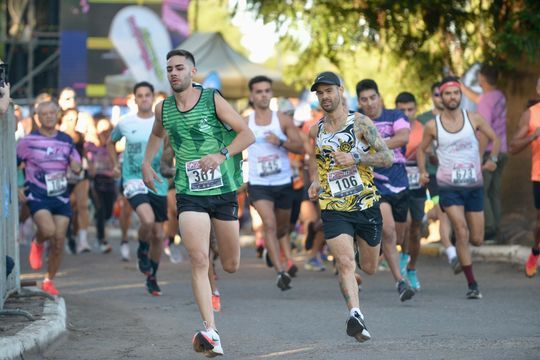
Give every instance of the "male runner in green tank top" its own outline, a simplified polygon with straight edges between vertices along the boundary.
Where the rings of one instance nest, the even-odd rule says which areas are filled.
[[[242,183],[241,164],[241,152],[254,142],[254,135],[240,115],[233,109],[221,95],[212,89],[204,89],[198,86],[194,87],[192,80],[196,72],[195,61],[192,54],[184,50],[172,50],[167,55],[167,75],[174,94],[156,106],[156,121],[149,139],[145,156],[142,166],[144,181],[150,189],[154,188],[154,180],[161,181],[150,165],[151,160],[158,150],[164,138],[167,134],[176,158],[175,184],[177,193],[177,206],[180,233],[190,256],[192,267],[192,287],[205,329],[196,333],[193,339],[193,349],[210,357],[224,354],[216,329],[211,300],[211,286],[208,278],[210,229],[212,224],[216,232],[223,269],[231,274],[238,269],[240,256],[239,238],[238,209],[236,190]]]

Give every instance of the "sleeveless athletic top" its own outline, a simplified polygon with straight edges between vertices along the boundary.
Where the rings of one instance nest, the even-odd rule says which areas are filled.
[[[331,153],[338,151],[350,152],[354,147],[361,155],[374,152],[368,145],[357,139],[354,133],[355,114],[350,114],[345,125],[340,131],[334,133],[325,131],[324,118],[317,123],[318,129],[315,152],[321,189],[319,200],[321,210],[333,210],[350,212],[368,209],[377,203],[380,198],[373,180],[373,168],[365,165],[337,166]]]
[[[266,141],[265,137],[268,132],[272,132],[280,139],[284,141],[287,139],[281,128],[277,112],[272,112],[272,118],[270,124],[266,125],[257,125],[255,119],[255,114],[253,111],[248,118],[248,125],[255,135],[256,142],[248,147],[249,183],[253,185],[275,186],[284,185],[290,183],[292,175],[287,150],[272,144]]]
[[[540,181],[540,138],[537,138],[531,142],[531,158],[532,162],[531,173],[531,177],[532,181]],[[529,134],[531,134],[535,131],[537,127],[540,127],[540,103],[538,103],[533,106],[529,108],[530,112],[529,130]]]
[[[460,187],[473,188],[482,187],[483,183],[480,157],[479,152],[479,144],[474,129],[466,111],[462,110],[463,118],[463,126],[458,132],[448,132],[443,126],[440,115],[436,116],[437,138],[438,144],[436,148],[436,153],[439,160],[439,164],[436,176],[437,180],[439,186],[444,188],[455,187]]]
[[[215,89],[201,89],[201,94],[195,106],[188,111],[182,112],[178,109],[174,96],[170,96],[164,100],[162,111],[163,126],[169,135],[171,145],[175,154],[176,164],[175,186],[177,193],[198,196],[218,195],[235,191],[239,188],[242,183],[241,161],[242,157],[238,154],[223,162],[217,170],[202,171],[198,161],[206,155],[219,153],[222,148],[229,145],[237,135],[232,129],[221,122],[217,115],[214,100]]]

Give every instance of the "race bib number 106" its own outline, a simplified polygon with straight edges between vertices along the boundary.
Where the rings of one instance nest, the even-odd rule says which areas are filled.
[[[339,170],[333,171],[328,174],[328,181],[331,192],[334,197],[339,197],[339,198],[357,194],[361,192],[363,188],[363,185],[356,167],[353,166],[348,168]]]

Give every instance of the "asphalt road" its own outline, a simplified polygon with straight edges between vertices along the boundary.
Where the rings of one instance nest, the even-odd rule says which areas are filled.
[[[370,277],[365,276],[360,304],[373,339],[361,345],[345,334],[346,307],[338,289],[337,278],[329,271],[318,273],[304,271],[300,256],[300,271],[291,291],[281,292],[275,285],[275,274],[254,256],[254,249],[243,249],[241,267],[237,274],[225,274],[218,265],[219,285],[222,296],[222,311],[215,316],[227,359],[540,359],[540,277],[526,279],[521,270],[504,263],[475,263],[475,273],[484,297],[480,300],[465,300],[466,286],[463,274],[454,276],[444,258],[426,257],[420,259],[418,273],[423,289],[410,301],[401,303],[389,272],[380,272]],[[203,355],[194,353],[191,346],[191,337],[202,325],[191,291],[189,263],[172,264],[164,256],[158,276],[163,292],[162,297],[151,297],[146,293],[143,276],[137,271],[134,261],[122,263],[117,253],[104,255],[96,252],[77,256],[66,255],[56,284],[65,299],[68,313],[68,334],[41,355],[46,359],[70,360],[101,359],[203,359]],[[23,260],[25,279],[34,277]],[[132,242],[132,255],[136,245]]]

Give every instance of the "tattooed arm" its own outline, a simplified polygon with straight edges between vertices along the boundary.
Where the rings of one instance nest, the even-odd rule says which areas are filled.
[[[164,146],[162,156],[160,162],[160,172],[162,176],[166,178],[170,178],[174,177],[176,169],[173,162],[175,154],[170,143],[168,135],[166,135],[164,139]]]
[[[355,118],[354,129],[357,139],[365,141],[375,152],[367,154],[362,154],[360,161],[362,164],[375,167],[389,167],[393,164],[394,158],[393,154],[379,134],[378,130],[369,117],[359,113],[355,113]]]

